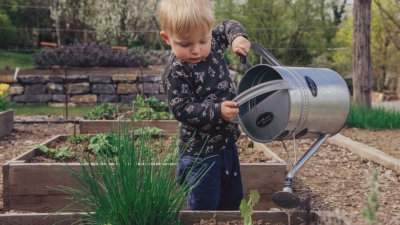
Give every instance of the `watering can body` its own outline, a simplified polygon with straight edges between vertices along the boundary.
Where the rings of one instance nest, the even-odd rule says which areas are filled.
[[[237,88],[238,96],[233,100],[239,102],[239,111],[238,120],[244,132],[253,140],[264,143],[275,140],[307,138],[317,138],[324,134],[329,134],[332,136],[339,132],[344,126],[350,111],[350,92],[343,78],[333,70],[322,68],[290,67],[285,67],[278,62],[273,65],[260,64],[247,69]],[[264,49],[259,52],[265,58],[267,57]],[[276,62],[276,58],[268,61]]]
[[[344,127],[350,112],[350,92],[343,78],[333,70],[321,68],[289,67],[284,66],[265,49],[256,43],[251,43],[251,49],[256,50],[270,65],[261,64],[254,66],[250,65],[245,57],[241,57],[241,61],[246,71],[237,88],[238,95],[232,100],[239,104],[239,113],[236,120],[248,137],[255,141],[264,143],[276,140],[313,138],[317,139],[301,158],[293,164],[285,179],[283,191],[277,192],[272,195],[273,202],[278,206],[284,208],[296,208],[300,203],[300,199],[292,193],[292,184],[294,175],[315,153],[327,138],[336,134]]]

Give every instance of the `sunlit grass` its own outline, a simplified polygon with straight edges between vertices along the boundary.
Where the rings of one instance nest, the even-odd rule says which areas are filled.
[[[400,112],[395,110],[389,110],[382,108],[368,108],[364,106],[356,106],[352,104],[349,117],[346,123],[346,127],[352,127],[366,129],[400,129]]]
[[[33,68],[34,66],[33,52],[28,53],[24,52],[7,51],[1,50],[0,53],[0,70],[4,70],[7,65],[11,70],[16,70],[14,69],[18,67],[21,69]]]
[[[14,110],[14,114],[17,115],[66,115],[66,111],[67,112],[65,107],[61,107],[41,106],[14,106],[16,105],[9,107]],[[68,115],[82,115],[86,114],[96,107],[94,106],[75,106],[73,107],[68,107]]]

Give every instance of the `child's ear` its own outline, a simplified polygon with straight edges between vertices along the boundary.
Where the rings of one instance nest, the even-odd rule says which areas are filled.
[[[161,37],[165,40],[168,45],[171,45],[170,42],[169,38],[166,32],[165,31],[161,31],[160,34]]]

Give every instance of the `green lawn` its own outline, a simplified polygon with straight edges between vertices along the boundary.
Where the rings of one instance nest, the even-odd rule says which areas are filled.
[[[14,70],[17,66],[21,69],[32,68],[34,67],[34,60],[32,55],[34,54],[30,53],[22,52],[8,51],[0,50],[0,70],[4,70],[5,66],[9,66],[11,70]]]
[[[11,106],[10,108],[14,110],[14,114],[17,115],[66,115],[66,111],[65,107],[61,107],[39,106]],[[76,106],[74,107],[68,107],[68,115],[82,115],[86,114],[92,110],[95,106]]]

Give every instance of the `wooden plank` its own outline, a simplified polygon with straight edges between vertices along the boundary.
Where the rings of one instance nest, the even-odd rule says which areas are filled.
[[[130,129],[132,129],[131,121],[104,120],[80,120],[80,134],[92,134],[112,132],[117,132],[119,127],[124,127]],[[155,127],[165,130],[169,134],[173,135],[177,133],[179,128],[179,122],[175,120],[156,120],[152,121],[134,121],[134,130],[138,129],[144,126]]]
[[[38,224],[43,225],[50,225],[54,224],[67,225],[72,224],[71,219],[83,219],[84,214],[61,213],[59,214],[37,213],[30,213],[28,214],[0,214],[0,224],[5,225],[34,225]],[[239,211],[190,211],[184,210],[180,212],[179,218],[182,223],[187,224],[198,223],[202,220],[216,219],[216,223],[225,223],[234,220],[243,221]],[[263,220],[265,223],[272,224],[282,224],[289,225],[289,217],[287,213],[282,211],[254,211],[251,218],[255,221]],[[336,218],[334,213],[324,211],[312,211],[309,216],[314,220],[328,218],[337,219],[331,221],[340,221],[333,224],[349,225],[352,223],[346,218],[341,216]],[[302,222],[296,217],[304,217],[304,212],[292,212],[290,218],[290,225],[300,225]]]
[[[60,185],[77,188],[77,186],[74,181],[72,177],[68,175],[66,171],[67,167],[65,165],[55,164],[56,165],[48,164],[37,164],[26,163],[22,164],[10,164],[9,169],[9,195],[44,195],[61,193],[50,189],[52,188],[56,188]],[[76,164],[73,168],[80,169],[80,165]]]
[[[10,210],[9,203],[9,192],[8,194],[9,189],[8,188],[4,188],[3,186],[3,192],[2,190],[3,198],[3,211],[6,212]]]
[[[71,201],[66,198],[70,196],[66,194],[61,195],[60,193],[55,195],[19,195],[21,196],[13,195],[9,195],[9,209],[18,211],[37,212],[46,213],[55,212],[61,210],[72,203]],[[77,209],[77,207],[73,207],[70,209]]]
[[[327,139],[327,142],[334,144],[341,147],[346,148],[356,154],[360,157],[374,162],[382,165],[399,173],[400,173],[400,160],[389,155],[377,149],[361,143],[354,141],[351,139],[340,134],[337,134]]]
[[[69,225],[73,223],[76,219],[82,219],[83,215],[78,214],[66,213],[59,214],[37,213],[31,213],[27,214],[0,214],[0,224],[5,225],[55,225],[53,224],[62,225]],[[76,223],[79,224],[81,223]]]
[[[4,137],[5,136],[10,133],[14,128],[14,111],[12,110],[5,110],[7,111],[0,112],[0,126],[1,124],[0,133],[0,138]]]
[[[247,186],[244,188],[246,192],[257,189],[261,192],[273,193],[279,190],[283,187],[286,171],[285,164],[265,163],[240,163],[241,170],[243,183]],[[277,186],[280,189],[276,189]]]
[[[11,162],[9,163],[11,164],[15,164],[24,163],[27,161],[25,160],[16,160]]]

